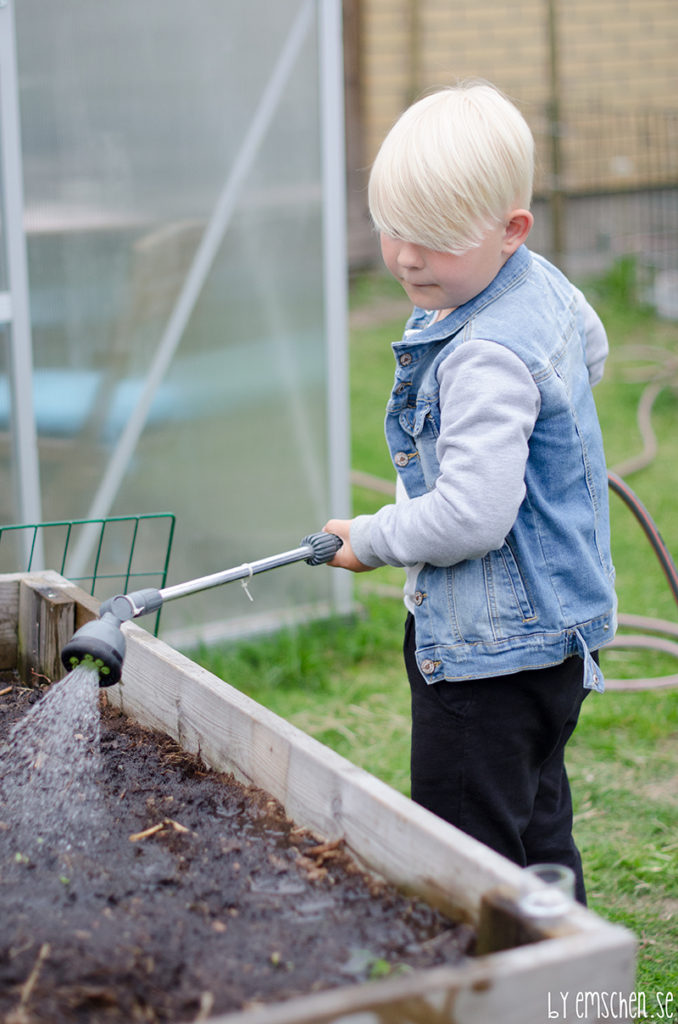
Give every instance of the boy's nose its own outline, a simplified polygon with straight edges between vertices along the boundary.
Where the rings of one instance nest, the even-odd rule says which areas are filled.
[[[397,258],[398,264],[403,268],[421,268],[424,263],[421,247],[411,243],[402,243],[399,248]]]

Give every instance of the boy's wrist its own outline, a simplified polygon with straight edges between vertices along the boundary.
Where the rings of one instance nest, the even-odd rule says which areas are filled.
[[[374,551],[370,537],[370,530],[373,517],[369,515],[359,515],[352,520],[350,528],[350,535],[351,545],[356,558],[365,565],[371,568],[377,568],[386,564]]]

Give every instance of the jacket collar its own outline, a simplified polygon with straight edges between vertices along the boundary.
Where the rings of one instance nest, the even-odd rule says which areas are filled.
[[[455,334],[483,309],[519,283],[527,274],[532,263],[532,254],[523,244],[507,261],[487,287],[470,301],[458,307],[442,320],[426,325],[431,317],[431,311],[415,307],[406,326],[404,340],[409,346],[413,343],[427,344],[449,338]]]

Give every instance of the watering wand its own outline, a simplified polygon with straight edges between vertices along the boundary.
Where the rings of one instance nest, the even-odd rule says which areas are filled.
[[[304,560],[310,565],[320,565],[329,562],[342,545],[341,539],[334,534],[321,532],[305,537],[295,549],[182,583],[160,589],[148,588],[110,598],[101,605],[98,619],[88,622],[77,631],[60,653],[63,666],[69,671],[80,665],[88,665],[98,670],[100,687],[111,686],[120,680],[125,653],[125,639],[121,629],[122,623],[160,609],[165,602],[237,580],[246,580],[258,573]]]

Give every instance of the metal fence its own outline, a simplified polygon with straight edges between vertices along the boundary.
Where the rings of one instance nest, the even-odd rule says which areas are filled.
[[[678,315],[672,294],[678,278],[678,110],[616,109],[593,107],[559,111],[558,119],[545,117],[541,123],[533,124],[538,150],[538,168],[534,202],[539,215],[533,245],[572,273],[587,273],[602,270],[622,256],[633,256],[644,270],[644,278],[650,290],[648,297],[669,315]]]

